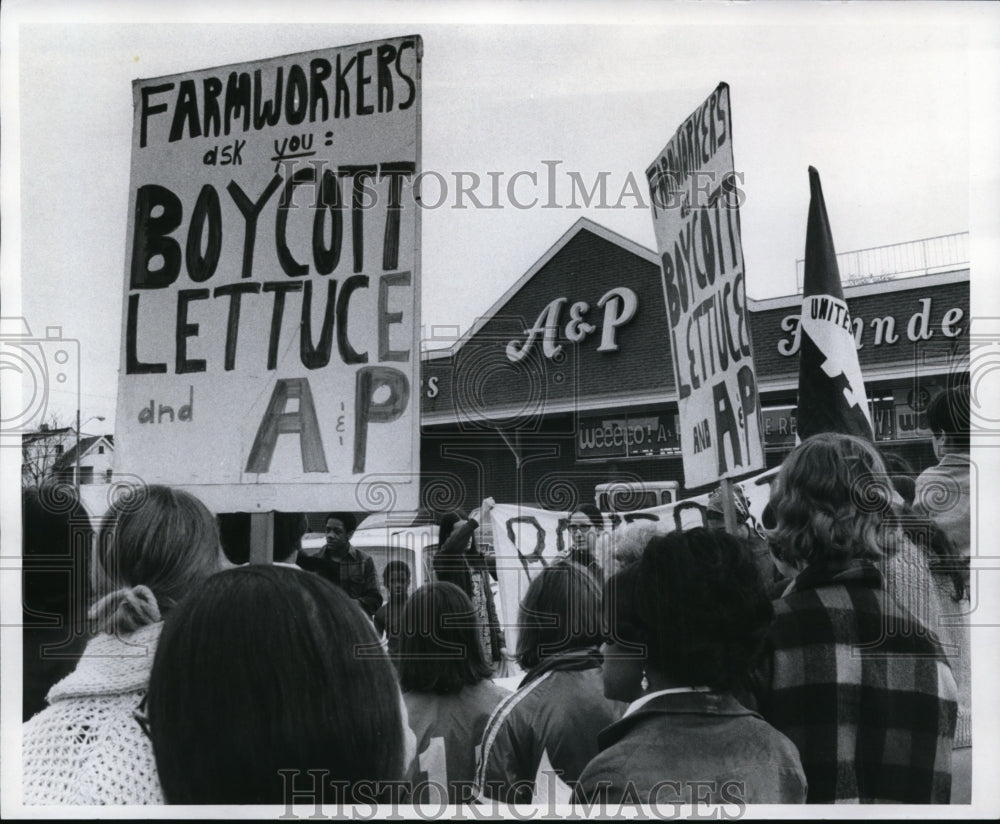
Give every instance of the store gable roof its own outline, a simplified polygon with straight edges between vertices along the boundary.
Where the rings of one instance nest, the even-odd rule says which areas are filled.
[[[432,350],[422,353],[422,361],[454,356],[468,340],[474,337],[490,320],[499,315],[516,294],[529,283],[533,277],[557,256],[582,232],[586,231],[637,256],[642,259],[659,267],[660,261],[655,252],[630,239],[587,218],[581,216],[483,315],[476,319],[475,323],[448,348]]]

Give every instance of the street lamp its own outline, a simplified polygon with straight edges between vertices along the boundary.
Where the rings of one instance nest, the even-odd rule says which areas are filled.
[[[81,422],[80,409],[76,409],[76,439],[75,460],[74,483],[76,493],[78,498],[80,491],[80,450],[81,428]],[[84,423],[88,423],[92,420],[105,421],[105,416],[94,415],[88,418]]]

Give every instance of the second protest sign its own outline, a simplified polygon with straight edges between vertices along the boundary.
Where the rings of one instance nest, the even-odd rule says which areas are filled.
[[[757,471],[765,466],[760,424],[758,398],[746,304],[746,286],[740,234],[739,206],[744,196],[734,171],[729,88],[724,82],[686,119],[647,170],[652,200],[653,222],[661,264],[677,393],[685,487],[693,488]]]

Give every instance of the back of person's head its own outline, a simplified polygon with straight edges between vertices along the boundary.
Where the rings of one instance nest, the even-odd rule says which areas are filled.
[[[583,503],[578,505],[570,512],[569,516],[571,519],[573,515],[578,513],[586,516],[597,530],[603,530],[605,525],[603,515],[594,503]]]
[[[968,385],[962,384],[941,392],[932,399],[927,408],[927,418],[929,427],[934,435],[939,437],[944,436],[944,446],[947,451],[968,452],[970,448],[971,413],[970,408],[970,389]]]
[[[88,584],[88,572],[94,533],[89,517],[73,488],[65,484],[43,483],[42,487],[29,487],[22,492],[22,559],[23,607],[25,613],[55,613],[66,618],[70,616],[76,599],[84,599]],[[36,620],[26,618],[26,626],[31,626]]]
[[[459,522],[468,521],[468,517],[462,510],[454,510],[445,514],[441,519],[439,530],[439,545],[443,545],[451,535]]]
[[[516,652],[517,661],[524,670],[529,670],[550,657],[562,652],[599,645],[603,637],[601,625],[601,589],[595,578],[582,566],[567,560],[561,560],[543,569],[531,582],[520,606],[519,615],[519,630]]]
[[[614,531],[613,540],[615,570],[618,571],[638,561],[649,542],[659,531],[657,522],[643,519],[639,519],[628,523],[624,523]]]
[[[725,532],[701,527],[682,532],[678,531],[652,537],[639,562],[625,568],[605,584],[604,607],[606,631],[618,643],[646,646],[646,664],[676,686],[706,686],[720,690],[730,689],[746,673],[764,641],[773,611],[761,574],[747,543]]]
[[[284,567],[256,565],[226,570],[206,580],[167,618],[155,655],[148,695],[148,721],[159,777],[167,801],[172,804],[285,804],[292,789],[312,780],[308,770],[326,771],[315,778],[331,800],[339,782],[347,782],[339,801],[355,801],[358,781],[398,781],[404,770],[404,721],[400,695],[391,665],[380,647],[370,621],[348,595],[326,579]]]
[[[854,436],[831,433],[813,435],[797,446],[784,461],[772,487],[770,501],[778,525],[770,533],[770,539],[782,560],[793,566],[812,563],[841,564],[855,558],[877,560],[880,556],[880,527],[891,506],[892,490],[882,459],[872,443]]]
[[[477,617],[471,600],[458,586],[443,581],[419,587],[408,599],[402,613],[397,663],[401,685],[404,691],[444,694],[459,692],[463,687],[491,677],[492,669],[484,658],[478,635]]]
[[[352,512],[332,512],[328,514],[326,520],[335,519],[341,522],[348,537],[352,536],[357,527],[357,519]]]
[[[100,630],[108,632],[129,632],[159,620],[197,584],[221,568],[222,556],[216,520],[200,500],[183,491],[165,486],[154,485],[136,489],[133,494],[119,498],[103,518],[100,536],[92,567],[92,582],[97,600],[90,611]]]
[[[273,561],[278,562],[289,562],[301,548],[301,540],[308,527],[306,516],[302,513],[274,512],[273,539]]]

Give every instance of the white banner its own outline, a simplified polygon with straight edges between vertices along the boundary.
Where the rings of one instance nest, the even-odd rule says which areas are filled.
[[[291,510],[387,508],[417,508],[419,494],[419,214],[411,189],[420,170],[420,37],[411,36],[135,81],[130,204],[117,418],[116,471],[190,489],[215,510]]]
[[[542,569],[568,554],[572,545],[567,530],[569,513],[544,510],[511,504],[497,504],[491,512],[493,541],[499,585],[500,613],[509,653],[513,655],[516,649],[518,609],[531,581]],[[595,556],[607,577],[614,572],[615,543],[621,526],[636,521],[645,521],[655,524],[657,531],[665,533],[677,529],[688,529],[705,525],[705,508],[710,495],[705,494],[670,504],[626,513],[605,514],[606,529],[597,536]],[[771,481],[778,470],[773,469],[733,485],[743,490],[754,523],[759,523],[761,514],[769,499]]]

